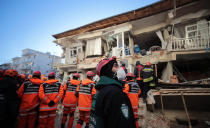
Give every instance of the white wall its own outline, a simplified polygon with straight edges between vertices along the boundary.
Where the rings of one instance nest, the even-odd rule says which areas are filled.
[[[33,72],[37,70],[41,71],[40,72],[46,76],[51,72],[54,71],[55,73],[55,69],[53,69],[53,64],[57,64],[61,62],[61,58],[59,57],[44,53],[42,53],[38,51],[32,50],[32,52],[30,52],[30,49],[27,49],[27,52],[31,53],[31,54],[20,57],[19,59],[13,60],[13,62],[12,64],[14,69],[15,69],[20,73],[24,73],[22,69],[29,68]],[[24,49],[23,52],[25,53]]]
[[[33,71],[37,70],[41,71],[41,73],[46,75],[46,76],[51,72],[55,70],[54,68],[53,70],[53,63],[55,63],[55,61],[60,61],[60,59],[50,55],[44,54],[37,54],[36,58],[35,56],[34,62]]]

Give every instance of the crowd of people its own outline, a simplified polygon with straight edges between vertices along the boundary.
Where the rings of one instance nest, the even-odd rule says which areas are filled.
[[[16,127],[21,128],[54,128],[56,116],[56,112],[58,104],[62,104],[64,107],[62,120],[60,126],[62,128],[66,127],[70,128],[73,127],[74,118],[76,107],[79,111],[79,118],[76,122],[76,128],[81,128],[84,124],[86,128],[118,128],[116,127],[125,128],[134,128],[139,127],[138,120],[138,115],[139,97],[142,96],[145,103],[146,99],[146,94],[148,90],[155,87],[154,71],[150,62],[147,62],[145,66],[141,65],[139,61],[136,62],[134,73],[127,73],[126,65],[119,66],[115,57],[104,59],[100,61],[96,68],[96,74],[101,78],[96,82],[92,80],[95,75],[94,71],[88,71],[86,74],[86,79],[80,81],[80,76],[78,73],[74,73],[70,79],[63,85],[56,79],[54,71],[48,74],[48,80],[44,81],[41,78],[41,71],[36,71],[28,78],[23,74],[18,74],[17,70],[9,69],[5,71],[0,71],[0,123],[6,128],[12,128]]]

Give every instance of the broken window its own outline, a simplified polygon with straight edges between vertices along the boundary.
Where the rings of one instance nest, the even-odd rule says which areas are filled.
[[[70,57],[76,57],[77,55],[77,47],[72,47],[74,48],[70,48]]]
[[[79,53],[82,53],[80,51],[82,50],[82,46],[77,46],[79,47],[71,47],[70,50],[70,64],[76,64],[77,60],[77,57]]]
[[[104,35],[103,38],[106,40],[107,44],[107,48],[109,53],[108,54],[109,58],[111,56],[115,56],[118,57],[126,55],[127,57],[127,55],[131,55],[130,49],[129,36],[130,38],[129,31],[125,31],[127,32],[122,32],[114,34],[115,33],[109,33]]]

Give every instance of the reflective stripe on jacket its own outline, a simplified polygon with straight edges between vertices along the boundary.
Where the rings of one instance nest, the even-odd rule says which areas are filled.
[[[39,93],[39,97],[41,101],[40,104],[40,111],[47,111],[56,110],[57,108],[57,106],[63,95],[63,88],[62,84],[57,81],[59,80],[52,79],[51,80],[45,81],[45,83],[40,86]],[[55,102],[55,105],[51,106],[48,106],[48,105],[51,100]]]
[[[86,79],[82,81],[82,84],[79,84],[81,85],[77,87],[77,91],[79,94],[78,105],[78,109],[81,111],[90,111],[91,109],[92,99],[92,95],[95,95],[96,93],[94,82],[95,81],[93,81],[89,79]]]
[[[20,110],[20,112],[24,112],[29,111],[35,108],[39,105],[39,99],[38,94],[40,86],[43,82],[41,79],[35,78],[31,78],[33,79],[28,79],[30,80],[22,84],[18,91],[18,95],[21,99]]]
[[[155,85],[156,84],[152,82],[148,85],[154,87]]]
[[[153,80],[154,78],[153,79],[154,75],[153,77],[154,71],[151,67],[146,67],[142,69],[141,74],[143,77],[143,82],[149,82]]]
[[[76,95],[75,97],[75,92],[77,88],[78,85],[79,87],[80,81],[72,79],[66,83],[65,84],[64,89],[66,92],[65,97],[64,95],[63,105],[66,107],[71,107],[76,108],[77,100]]]

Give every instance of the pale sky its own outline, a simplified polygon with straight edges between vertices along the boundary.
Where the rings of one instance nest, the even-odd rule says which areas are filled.
[[[21,51],[26,48],[37,50],[43,52],[49,52],[52,54],[60,56],[62,52],[61,48],[53,43],[54,38],[51,36],[71,29],[73,29],[89,23],[122,13],[140,8],[158,1],[159,0],[0,0],[0,42],[1,46],[0,55],[0,64],[10,62],[12,58],[16,57],[21,56]]]

